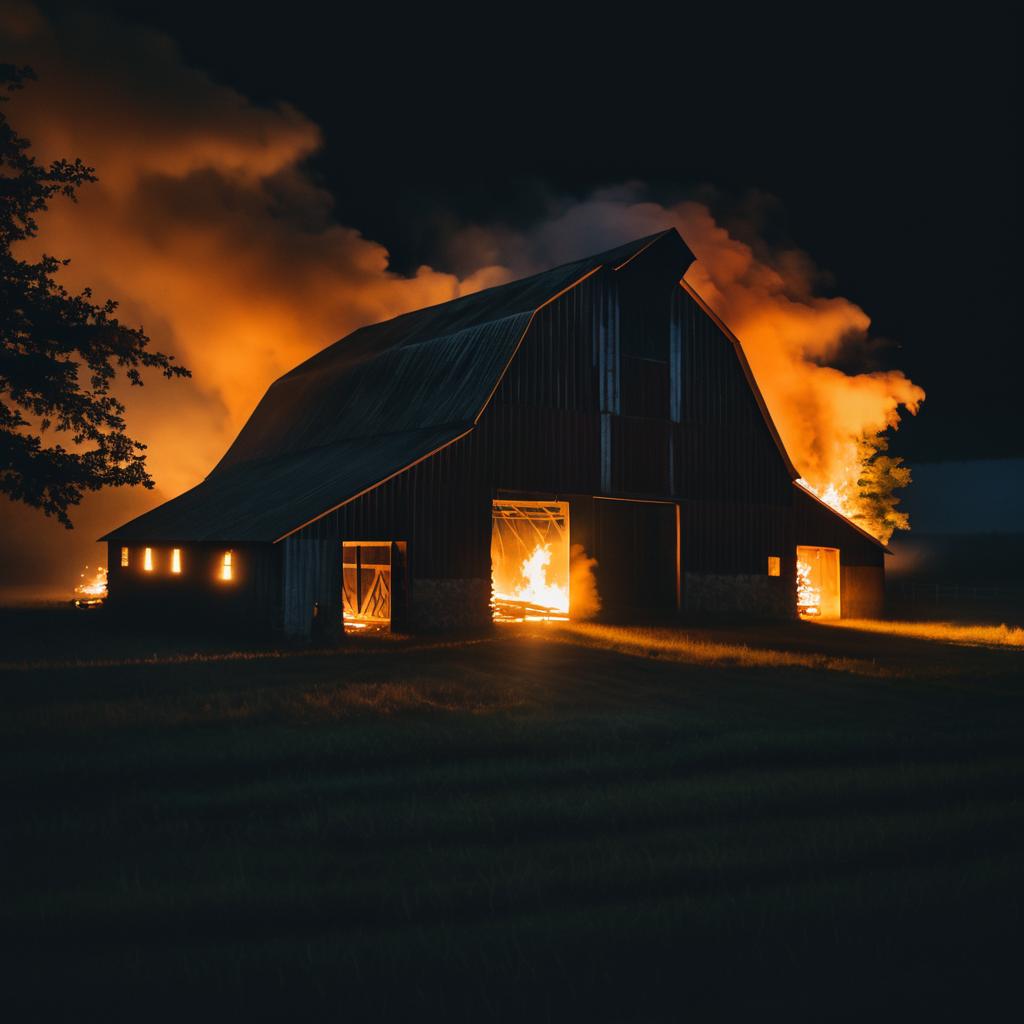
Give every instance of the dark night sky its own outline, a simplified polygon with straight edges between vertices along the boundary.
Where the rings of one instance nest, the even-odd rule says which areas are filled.
[[[893,342],[877,354],[881,366],[899,367],[929,392],[921,415],[900,429],[899,453],[914,461],[1024,455],[1017,394],[1024,364],[1013,307],[1017,262],[1015,27],[976,8],[971,19],[898,22],[859,11],[842,22],[781,16],[775,8],[755,21],[735,10],[716,25],[696,18],[683,6],[646,18],[638,8],[562,26],[518,8],[485,7],[474,21],[433,7],[414,17],[389,7],[378,16],[353,16],[347,5],[330,14],[294,2],[264,18],[183,1],[175,4],[106,4],[123,19],[159,27],[176,39],[188,59],[258,101],[288,100],[322,127],[326,143],[313,168],[336,198],[338,218],[387,245],[399,270],[429,261],[444,268],[437,241],[450,223],[499,221],[523,227],[540,218],[550,195],[585,195],[595,187],[637,178],[650,184],[652,197],[668,202],[708,183],[734,204],[752,189],[778,200],[768,231],[793,241],[834,274],[836,288],[872,315],[874,333]]]

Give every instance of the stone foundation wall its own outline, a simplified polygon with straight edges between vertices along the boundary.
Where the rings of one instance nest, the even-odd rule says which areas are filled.
[[[685,573],[683,579],[683,604],[686,611],[744,614],[776,618],[796,618],[795,582],[785,577],[771,577],[766,574],[733,574]]]
[[[491,581],[487,579],[414,579],[411,584],[409,620],[410,629],[414,631],[438,631],[481,627],[491,622],[490,600],[491,596]]]

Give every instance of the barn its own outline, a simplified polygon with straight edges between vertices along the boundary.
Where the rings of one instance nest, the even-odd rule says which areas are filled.
[[[675,229],[540,274],[361,328],[285,374],[271,386],[223,458],[201,484],[107,534],[110,605],[123,610],[244,625],[304,637],[380,628],[419,630],[476,626],[498,619],[559,619],[575,614],[596,587],[603,615],[663,615],[681,611],[734,612],[789,619],[798,613],[798,574],[803,612],[825,616],[879,615],[884,591],[884,546],[801,487],[737,340],[682,278],[694,257]]]

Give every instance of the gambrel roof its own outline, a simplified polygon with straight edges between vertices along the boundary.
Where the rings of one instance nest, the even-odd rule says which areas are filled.
[[[359,329],[282,376],[269,389],[221,461],[202,483],[105,535],[102,540],[175,542],[275,542],[457,440],[473,428],[505,373],[537,311],[600,269],[618,270],[638,259],[678,264],[680,278],[694,258],[677,232],[671,229],[551,270]]]

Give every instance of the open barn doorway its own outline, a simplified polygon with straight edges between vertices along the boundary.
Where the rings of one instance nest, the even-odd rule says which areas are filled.
[[[349,631],[381,631],[393,628],[396,605],[401,606],[400,600],[404,545],[389,541],[345,541],[342,545],[342,597],[344,630]]]
[[[565,621],[569,618],[570,584],[569,502],[494,500],[492,504],[491,564],[492,568],[492,614],[494,621]]]
[[[817,618],[839,618],[841,613],[839,548],[797,546],[797,598],[798,612],[801,616]]]

